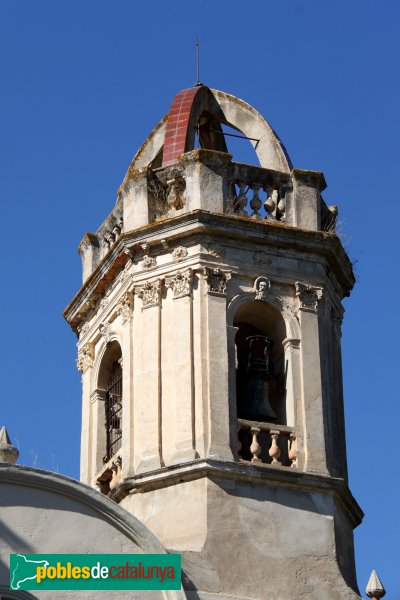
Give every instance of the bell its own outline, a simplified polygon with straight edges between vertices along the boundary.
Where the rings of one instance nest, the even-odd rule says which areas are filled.
[[[277,420],[277,416],[270,404],[268,397],[268,379],[271,375],[271,367],[269,357],[269,350],[273,342],[264,336],[258,335],[247,337],[246,341],[249,344],[246,377],[247,381],[241,404],[240,411],[244,418],[251,420],[259,420],[269,422]]]

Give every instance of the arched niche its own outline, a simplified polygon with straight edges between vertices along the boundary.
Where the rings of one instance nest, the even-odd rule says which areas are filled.
[[[286,424],[286,395],[285,380],[286,368],[283,341],[286,337],[286,328],[284,320],[278,309],[269,303],[251,299],[237,307],[233,321],[233,325],[236,331],[235,340],[235,355],[236,405],[238,418],[267,422]]]

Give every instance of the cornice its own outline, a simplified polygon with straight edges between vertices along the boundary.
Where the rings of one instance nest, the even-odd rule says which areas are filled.
[[[143,243],[149,242],[152,248],[159,244],[161,252],[165,252],[165,239],[170,243],[176,240],[182,243],[185,238],[193,238],[194,234],[239,242],[257,244],[261,246],[288,249],[296,253],[318,255],[324,257],[340,283],[345,295],[349,295],[355,281],[350,262],[339,239],[335,234],[318,231],[306,230],[276,222],[250,220],[243,217],[211,213],[201,210],[197,210],[179,216],[152,223],[132,231],[123,233],[113,247],[82,286],[63,313],[64,317],[75,331],[85,312],[85,305],[89,302],[92,295],[103,295],[107,287],[129,260],[129,255],[140,249]]]
[[[300,490],[332,494],[349,517],[353,527],[357,527],[362,521],[364,514],[360,507],[352,495],[344,479],[268,464],[257,465],[250,463],[234,462],[212,459],[197,459],[192,461],[159,469],[154,471],[125,478],[119,482],[110,494],[110,498],[119,503],[127,494],[141,493],[171,486],[183,482],[191,481],[203,478],[219,478],[237,481],[243,481],[257,485],[268,485],[289,487],[295,490]]]

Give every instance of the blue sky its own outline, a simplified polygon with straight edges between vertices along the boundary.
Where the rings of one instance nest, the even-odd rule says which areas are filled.
[[[352,296],[344,302],[343,352],[348,454],[351,489],[367,516],[355,534],[358,581],[363,591],[372,567],[378,570],[391,598],[400,590],[397,559],[399,487],[396,446],[400,413],[397,381],[399,318],[398,230],[399,226],[398,171],[400,129],[399,108],[399,34],[400,4],[394,0],[353,0],[330,2],[316,0],[185,2],[79,0],[0,0],[0,195],[2,207],[2,378],[0,425],[4,423],[21,450],[21,462],[78,477],[80,410],[80,377],[75,367],[76,339],[60,314],[80,285],[81,269],[77,246],[86,231],[95,230],[114,204],[117,190],[133,154],[167,109],[176,92],[195,83],[194,40],[198,32],[201,45],[201,80],[209,86],[235,94],[256,107],[280,134],[296,167],[324,171],[329,186],[324,196],[327,203],[339,205],[341,238],[355,265],[358,282]]]

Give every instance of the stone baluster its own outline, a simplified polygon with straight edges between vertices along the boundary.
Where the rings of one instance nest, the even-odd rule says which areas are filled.
[[[246,206],[247,206],[248,199],[245,192],[247,185],[246,183],[239,183],[239,192],[236,203],[235,204],[235,211],[238,215],[243,216],[247,216]]]
[[[258,441],[258,435],[260,432],[260,428],[254,427],[252,427],[251,430],[252,438],[252,442],[250,447],[250,451],[253,456],[250,462],[254,462],[258,463],[262,461],[260,457],[261,451],[261,446]]]
[[[270,430],[271,440],[271,446],[269,450],[269,455],[271,458],[271,464],[281,464],[279,460],[281,453],[281,451],[277,443],[278,438],[280,433],[278,430]]]
[[[297,467],[297,444],[296,437],[295,433],[290,433],[288,443],[288,457],[291,462],[291,467],[293,468]]]
[[[259,211],[262,206],[262,204],[261,200],[259,196],[259,190],[261,186],[257,184],[253,184],[252,186],[253,192],[253,196],[250,203],[250,206],[253,211],[251,217],[259,219],[261,218]]]

